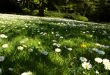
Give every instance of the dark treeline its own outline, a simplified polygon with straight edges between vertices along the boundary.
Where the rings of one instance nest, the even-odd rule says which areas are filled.
[[[20,7],[17,5],[16,0],[0,0],[0,12],[20,12]]]
[[[49,14],[53,14],[50,16],[55,16],[56,14],[57,16],[66,18],[75,19],[87,21],[89,20],[90,21],[96,21],[100,22],[104,21],[109,22],[110,20],[110,0],[0,0],[0,12],[11,13],[9,12],[16,13],[25,14],[32,15],[45,16],[49,16],[51,15]],[[50,12],[51,10],[51,13]]]

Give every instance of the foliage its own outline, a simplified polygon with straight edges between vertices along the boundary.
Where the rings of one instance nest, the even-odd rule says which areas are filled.
[[[46,14],[46,16],[51,17],[58,17],[63,18],[65,14],[66,13],[62,13],[54,11],[48,11]]]
[[[79,13],[75,14],[77,13],[71,13],[73,14],[66,13],[64,16],[64,18],[67,18],[75,20],[84,21],[88,21],[88,18],[80,15]]]
[[[54,12],[58,11],[56,12],[60,13],[64,14],[63,13],[67,14],[67,16],[65,15],[67,17],[71,16],[69,17],[71,18],[75,16],[69,15],[73,13],[78,13],[82,16],[85,16],[82,18],[86,17],[90,20],[88,21],[108,21],[109,23],[110,19],[110,0],[3,0],[1,1],[0,2],[0,11],[3,12],[7,12],[8,14],[8,11],[13,12],[11,11],[15,12],[13,11],[24,13],[26,11],[25,13],[28,14],[33,15],[33,14],[27,13],[30,11],[25,10],[24,9],[26,8],[30,10],[31,13],[33,13],[33,10],[37,10],[39,11],[38,15],[41,16],[46,16],[44,15],[48,13],[45,12],[50,11],[56,11]],[[20,11],[21,10],[22,10],[23,8],[24,11]]]
[[[88,18],[80,15],[76,15],[74,19],[76,20],[83,21],[88,21]]]
[[[38,15],[39,10],[38,12],[38,10],[33,10],[32,15],[34,16]]]
[[[22,13],[27,15],[31,14],[31,10],[27,8],[25,8],[21,10],[24,12]]]

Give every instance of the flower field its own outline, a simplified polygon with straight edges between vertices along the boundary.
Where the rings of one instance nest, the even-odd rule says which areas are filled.
[[[14,15],[4,14],[0,14],[0,75],[110,75],[110,25],[108,24],[103,24],[88,22],[83,22],[72,20],[56,18],[48,18],[44,17],[44,18],[40,17],[26,16]]]

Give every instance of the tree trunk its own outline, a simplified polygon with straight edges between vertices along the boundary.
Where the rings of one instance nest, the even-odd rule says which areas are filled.
[[[39,16],[44,16],[45,4],[44,0],[40,0],[39,7]]]

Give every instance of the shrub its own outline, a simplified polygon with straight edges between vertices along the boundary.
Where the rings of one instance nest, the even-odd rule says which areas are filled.
[[[33,10],[32,15],[34,16],[38,15],[39,10],[38,12],[38,10]]]
[[[73,14],[66,13],[64,17],[65,18],[76,20],[83,21],[88,21],[88,18],[84,16],[82,16],[79,14],[71,13]]]
[[[78,15],[76,15],[75,18],[75,20],[84,21],[88,21],[88,18],[84,16]]]
[[[27,15],[31,14],[31,10],[27,8],[23,8],[22,10],[24,15],[25,14]]]
[[[66,13],[64,16],[64,18],[72,19],[76,19],[73,17],[75,16],[74,12],[73,14]]]
[[[63,18],[65,14],[63,13],[52,11],[48,11],[46,14],[46,16],[53,17],[58,17]]]

